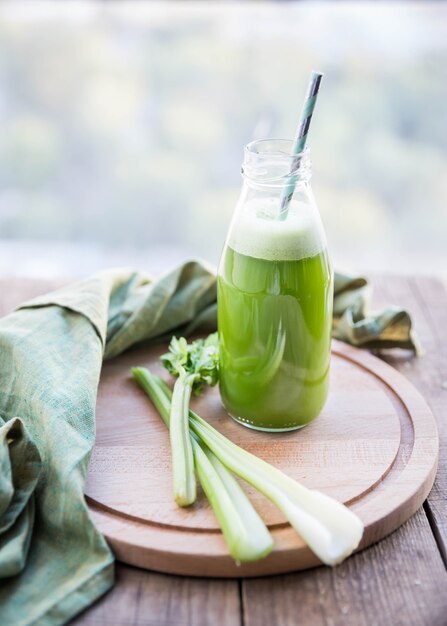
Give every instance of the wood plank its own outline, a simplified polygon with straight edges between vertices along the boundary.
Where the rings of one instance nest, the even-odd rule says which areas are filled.
[[[384,359],[403,373],[423,394],[437,419],[440,439],[440,453],[438,473],[435,483],[426,503],[426,509],[442,555],[447,567],[447,391],[447,291],[443,282],[436,278],[420,277],[380,277],[375,281],[377,285],[377,299],[381,301],[393,301],[407,308],[411,313],[415,323],[416,330],[422,344],[423,354],[418,359],[406,358],[395,351]]]
[[[240,603],[238,582],[230,580],[217,580],[180,577],[153,573],[117,563],[116,568],[116,584],[109,593],[71,622],[72,626],[234,626],[240,625]]]
[[[436,281],[425,281],[419,277],[412,280],[415,286],[415,294],[422,307],[426,309],[426,319],[436,339],[436,351],[430,354],[430,359],[433,364],[433,369],[441,375],[428,380],[430,390],[426,387],[424,391],[430,399],[433,412],[437,418],[440,435],[440,458],[437,479],[427,502],[427,511],[445,563],[447,568],[447,419],[447,291],[443,283]]]
[[[402,528],[374,546],[352,557],[335,569],[325,568],[267,579],[251,579],[243,582],[244,626],[365,626],[445,626],[447,611],[447,575],[425,515],[421,508]]]

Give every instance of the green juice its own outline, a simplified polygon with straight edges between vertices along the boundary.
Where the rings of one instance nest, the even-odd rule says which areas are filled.
[[[332,314],[332,272],[326,248],[305,223],[294,223],[292,214],[291,225],[268,224],[262,232],[253,232],[250,241],[244,234],[248,230],[241,227],[242,238],[234,238],[235,250],[230,239],[221,259],[218,282],[218,323],[221,354],[220,390],[223,403],[231,416],[245,425],[264,430],[290,430],[304,426],[317,416],[325,403],[328,392]],[[294,237],[302,236],[301,245],[291,245]]]

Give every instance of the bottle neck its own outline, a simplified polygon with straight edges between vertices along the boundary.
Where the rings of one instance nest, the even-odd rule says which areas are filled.
[[[302,188],[309,185],[311,174],[311,164],[308,148],[296,155],[291,155],[292,142],[287,140],[266,139],[252,142],[245,147],[244,162],[242,168],[242,174],[246,185],[254,189],[275,195],[281,193],[282,189],[292,186]]]

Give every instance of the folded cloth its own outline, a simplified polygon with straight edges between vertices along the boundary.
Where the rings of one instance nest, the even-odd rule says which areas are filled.
[[[95,401],[102,361],[115,356],[137,343],[191,332],[196,329],[211,330],[216,328],[216,280],[213,269],[192,260],[155,281],[130,270],[107,271],[28,302],[0,321],[0,576],[0,623],[7,625],[62,625],[108,590],[113,585],[113,557],[104,539],[91,522],[83,494],[83,489],[95,435]],[[336,279],[334,333],[339,338],[364,347],[401,347],[416,350],[407,312],[395,308],[368,318],[365,309],[365,280],[338,275]]]
[[[420,351],[418,340],[412,328],[412,321],[408,312],[396,306],[390,306],[382,311],[374,313],[368,312],[368,305],[371,293],[371,289],[366,279],[335,272],[334,282],[333,337],[359,347],[374,350],[381,350],[389,348],[398,348],[410,350],[416,354]]]

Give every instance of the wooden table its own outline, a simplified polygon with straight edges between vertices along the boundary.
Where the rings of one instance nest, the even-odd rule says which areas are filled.
[[[116,563],[116,587],[93,606],[70,623],[74,626],[376,626],[445,626],[447,622],[447,309],[447,292],[442,282],[435,278],[421,277],[374,277],[374,307],[395,302],[411,311],[425,354],[416,360],[406,354],[395,352],[383,358],[411,380],[426,398],[438,422],[441,442],[439,471],[433,490],[422,508],[400,529],[378,544],[356,555],[335,569],[323,567],[299,573],[258,579],[236,580],[199,579],[165,575],[142,570]],[[55,287],[55,281],[0,280],[0,314],[5,314],[21,301]]]

